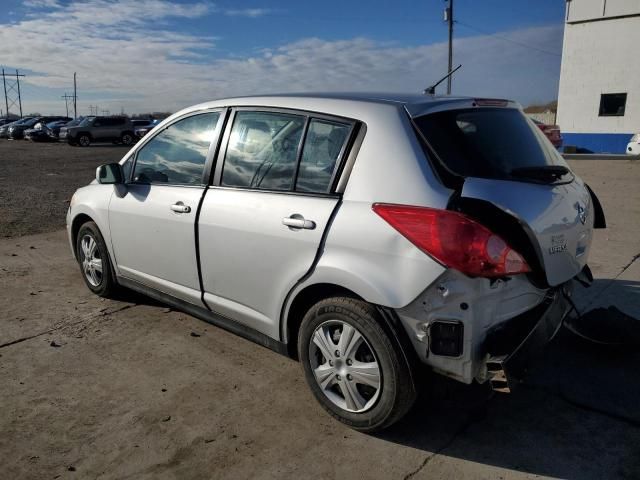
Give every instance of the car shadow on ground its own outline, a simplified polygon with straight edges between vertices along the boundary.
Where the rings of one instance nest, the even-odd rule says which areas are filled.
[[[580,337],[563,328],[541,356],[534,362],[526,380],[511,394],[492,393],[488,387],[480,385],[467,386],[439,376],[425,374],[425,380],[430,386],[420,397],[413,411],[395,427],[378,436],[386,440],[425,451],[425,461],[415,472],[428,473],[428,463],[437,461],[437,454],[526,473],[572,479],[598,478],[640,478],[640,345],[614,346],[597,344]],[[640,289],[640,282],[609,280],[601,280],[609,293],[608,298],[625,298]],[[618,306],[627,316],[632,328],[640,329],[640,311],[634,298]],[[607,316],[615,314],[616,309],[600,309],[601,323],[606,327],[613,320]],[[596,302],[598,307],[609,307],[603,303]]]

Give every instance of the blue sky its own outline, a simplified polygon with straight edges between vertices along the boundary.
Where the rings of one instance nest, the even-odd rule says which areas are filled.
[[[445,73],[447,28],[442,19],[444,0],[351,2],[327,0],[320,2],[233,2],[146,0],[4,0],[0,15],[0,65],[23,70],[28,76],[23,84],[25,111],[62,111],[65,103],[58,97],[71,89],[73,70],[78,72],[81,114],[91,103],[115,111],[173,110],[189,104],[230,95],[309,90],[373,90],[418,91]],[[565,3],[560,0],[539,0],[534,4],[521,0],[456,0],[455,62],[464,64],[454,81],[454,93],[512,97],[524,104],[553,100],[557,94]]]

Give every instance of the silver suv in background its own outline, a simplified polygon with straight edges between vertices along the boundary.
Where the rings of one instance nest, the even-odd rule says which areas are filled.
[[[123,116],[112,116],[108,117],[92,116],[84,118],[79,124],[74,126],[61,128],[59,134],[59,139],[67,142],[71,145],[77,145],[85,147],[94,142],[109,142],[120,143],[124,145],[132,145],[135,139],[134,134],[134,127],[131,120],[127,117]]]
[[[514,101],[430,96],[370,95],[285,95],[218,100],[185,109],[162,122],[118,163],[99,166],[93,183],[76,191],[69,205],[67,225],[71,248],[89,290],[108,297],[120,286],[136,290],[299,360],[310,389],[328,413],[356,430],[371,431],[387,427],[402,417],[416,400],[418,369],[421,365],[464,383],[489,382],[495,390],[508,391],[521,377],[529,357],[554,337],[569,309],[572,282],[590,283],[587,261],[594,228],[605,227],[603,211],[593,191],[573,173],[553,146]]]

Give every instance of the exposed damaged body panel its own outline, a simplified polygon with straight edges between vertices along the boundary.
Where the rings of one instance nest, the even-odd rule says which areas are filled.
[[[487,380],[484,343],[488,332],[497,326],[534,308],[544,301],[548,290],[536,288],[523,274],[505,280],[501,279],[470,278],[454,270],[448,270],[410,304],[404,308],[396,310],[412,343],[424,362],[439,372],[469,384],[474,379],[481,381]],[[433,324],[439,322],[457,322],[463,327],[462,354],[456,357],[433,354],[430,345]]]
[[[476,178],[467,178],[464,183],[460,197],[487,201],[516,218],[529,237],[544,271],[549,285],[556,286],[569,280],[579,273],[586,264],[590,247],[594,220],[594,209],[589,192],[581,181],[576,178],[571,183],[555,184],[546,184]]]

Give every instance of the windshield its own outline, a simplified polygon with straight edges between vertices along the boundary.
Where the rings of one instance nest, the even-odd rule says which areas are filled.
[[[417,128],[442,162],[450,171],[459,176],[505,179],[513,179],[514,170],[544,168],[550,166],[566,166],[565,162],[543,133],[517,109],[507,108],[471,108],[473,109],[450,110],[424,115],[414,119]]]
[[[87,117],[85,118],[77,125],[83,127],[90,126],[92,121],[96,118],[94,117]]]
[[[40,121],[36,118],[33,118],[21,123],[21,125],[28,126],[26,127],[31,127]]]
[[[28,117],[16,121],[11,124],[12,125],[22,125],[26,124],[32,120],[33,120],[33,117]]]

